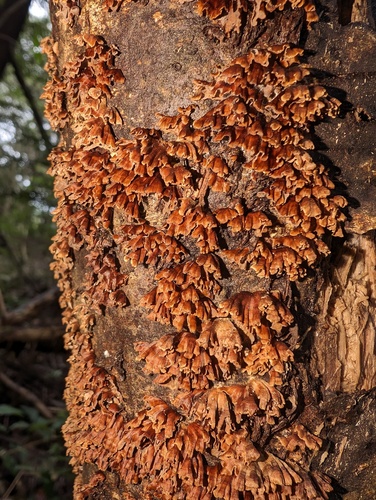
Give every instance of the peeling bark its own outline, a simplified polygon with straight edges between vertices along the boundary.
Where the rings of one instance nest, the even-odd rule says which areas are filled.
[[[323,297],[319,299],[322,309],[319,317],[321,321],[316,331],[314,343],[313,365],[318,371],[317,375],[321,378],[324,391],[335,393],[340,392],[351,393],[361,390],[369,390],[375,387],[376,365],[375,344],[374,303],[376,279],[375,270],[375,236],[373,231],[366,235],[352,235],[338,252],[332,267],[332,274],[323,288],[324,292]]]

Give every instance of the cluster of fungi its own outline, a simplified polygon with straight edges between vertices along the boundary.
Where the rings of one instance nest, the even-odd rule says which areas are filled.
[[[110,102],[115,89],[124,83],[124,75],[115,65],[118,49],[94,33],[75,36],[78,58],[58,68],[58,45],[50,37],[44,44],[51,79],[45,88],[46,112],[53,127],[61,132],[68,124],[72,133],[50,154],[58,204],[54,215],[58,230],[52,246],[55,273],[60,285],[71,368],[67,381],[66,400],[70,415],[63,429],[73,468],[78,472],[84,464],[95,464],[96,470],[87,483],[77,479],[74,498],[90,498],[98,485],[106,481],[106,472],[115,472],[127,487],[122,498],[133,499],[132,485],[141,485],[143,499],[326,499],[331,488],[329,477],[308,470],[312,454],[319,449],[322,441],[294,419],[299,399],[293,366],[294,356],[288,333],[295,320],[283,290],[289,282],[301,279],[328,254],[327,235],[342,236],[344,198],[333,193],[334,185],[324,167],[311,158],[310,124],[321,117],[336,115],[339,102],[328,96],[325,89],[306,81],[310,71],[299,61],[303,50],[286,45],[256,48],[234,59],[229,66],[214,74],[212,81],[197,81],[192,103],[173,116],[159,115],[156,129],[134,128],[128,137],[118,137],[113,130],[122,130],[122,116]],[[133,268],[154,272],[154,284],[137,305],[148,315],[149,320],[169,327],[168,332],[151,342],[135,342],[139,365],[157,386],[167,387],[166,396],[146,395],[144,408],[135,415],[128,415],[124,394],[119,390],[115,376],[97,363],[92,339],[98,318],[111,308],[122,310],[131,305],[126,286]],[[199,0],[193,3],[199,14],[219,23],[227,33],[238,29],[241,15],[250,14],[253,23],[284,7],[304,9],[308,25],[317,17],[310,1]],[[80,14],[77,2],[54,2],[69,25]],[[253,277],[241,290],[231,288],[231,275],[237,271]],[[117,10],[122,2],[106,1],[102,8]],[[76,276],[76,259],[80,259],[85,275]]]

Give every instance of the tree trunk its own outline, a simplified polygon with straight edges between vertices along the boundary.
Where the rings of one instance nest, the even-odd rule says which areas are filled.
[[[356,391],[362,391],[363,405],[371,415],[374,378],[374,330],[372,320],[374,273],[372,262],[364,259],[364,252],[374,251],[374,239],[369,236],[349,236],[343,246],[345,212],[353,217],[348,229],[361,233],[374,228],[371,204],[367,207],[368,226],[360,228],[362,209],[354,206],[350,184],[350,205],[347,209],[342,186],[334,183],[329,161],[342,168],[335,146],[321,154],[323,144],[337,138],[345,142],[354,118],[368,117],[363,128],[372,127],[373,110],[361,108],[340,107],[344,95],[333,88],[329,93],[318,83],[346,80],[348,67],[359,56],[350,50],[351,24],[340,28],[332,1],[315,29],[311,25],[319,19],[310,1],[250,2],[245,0],[51,1],[53,33],[44,43],[51,79],[45,90],[46,111],[53,127],[61,131],[61,142],[50,156],[58,205],[55,215],[58,231],[51,249],[55,256],[54,271],[59,282],[71,366],[65,394],[69,415],[63,431],[76,475],[75,498],[173,499],[332,498],[345,491],[336,481],[342,481],[347,490],[367,495],[359,479],[372,462],[361,465],[355,482],[345,479],[351,467],[343,437],[360,423],[348,418],[345,430],[334,425],[344,410],[330,393],[346,394],[349,411]],[[338,45],[346,34],[348,54],[344,73],[328,74],[325,66],[341,60]],[[375,51],[373,32],[363,25],[358,47]],[[355,179],[359,190],[373,170],[368,162]],[[313,133],[312,125],[323,119],[321,143]],[[310,72],[304,59],[309,53],[318,70]],[[351,184],[353,170],[344,168],[342,174]],[[316,55],[331,45],[326,59]],[[363,160],[372,149],[362,148]],[[331,237],[334,257],[329,259]],[[305,43],[311,52],[302,52]]]

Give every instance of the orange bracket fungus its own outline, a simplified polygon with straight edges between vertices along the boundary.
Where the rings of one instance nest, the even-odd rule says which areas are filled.
[[[46,114],[53,128],[62,132],[62,141],[50,156],[58,204],[54,217],[58,230],[51,247],[54,258],[53,268],[61,290],[71,367],[65,394],[69,415],[63,429],[71,462],[76,473],[75,499],[94,498],[93,492],[108,480],[109,474],[116,473],[123,486],[122,498],[173,499],[327,499],[331,487],[329,477],[310,471],[310,461],[322,442],[298,421],[299,383],[294,370],[295,343],[290,339],[295,313],[289,283],[302,279],[329,254],[328,235],[342,236],[344,198],[334,193],[334,185],[325,167],[313,159],[310,127],[315,121],[336,115],[340,103],[309,78],[310,70],[301,60],[304,51],[286,43],[250,48],[219,69],[207,80],[197,80],[192,103],[178,109],[174,116],[158,113],[155,128],[127,127],[113,98],[128,76],[116,67],[120,51],[101,35],[77,30],[73,42],[77,56],[61,66],[57,60],[62,47],[50,37],[44,43],[50,80],[45,87]],[[201,0],[193,1],[173,0],[174,9],[188,2],[194,12],[220,28],[225,39],[286,9],[300,9],[308,26],[318,18],[311,0]],[[124,347],[124,356],[132,349],[140,374],[150,382],[137,412],[132,413],[111,351],[100,352],[99,328],[110,339],[118,333],[102,329],[104,320],[112,315],[130,322],[132,308],[158,336],[136,338]],[[52,0],[57,13],[70,28],[82,15],[80,2]],[[116,16],[117,10],[128,9],[131,2],[108,0],[99,7]],[[145,277],[140,288],[133,292],[131,284],[138,272]],[[95,466],[87,482],[80,474],[87,463]],[[236,275],[238,280],[235,287],[230,279]]]

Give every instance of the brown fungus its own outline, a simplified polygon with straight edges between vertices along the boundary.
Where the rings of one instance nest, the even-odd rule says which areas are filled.
[[[314,146],[306,134],[312,121],[335,114],[339,104],[321,87],[306,82],[310,70],[299,62],[302,51],[286,44],[250,50],[213,75],[212,82],[197,82],[197,104],[178,109],[176,116],[159,115],[158,129],[135,128],[128,139],[119,139],[116,134],[123,118],[110,101],[115,86],[124,82],[124,76],[114,65],[118,50],[99,36],[84,33],[76,38],[78,57],[58,70],[56,63],[58,47],[51,39],[45,43],[52,78],[44,91],[52,127],[62,131],[68,124],[73,131],[69,149],[57,148],[51,156],[58,207],[54,216],[60,232],[52,244],[55,261],[53,267],[63,293],[64,321],[67,327],[66,344],[72,351],[66,394],[70,416],[63,429],[75,471],[87,463],[96,463],[100,470],[117,472],[124,483],[141,486],[143,498],[239,499],[326,498],[330,487],[325,477],[304,472],[301,466],[307,450],[314,451],[320,442],[297,424],[293,430],[278,433],[293,399],[288,385],[293,354],[291,346],[279,339],[293,323],[293,316],[276,292],[229,290],[226,261],[253,270],[252,279],[283,277],[295,281],[329,251],[324,240],[327,234],[341,235],[345,199],[331,194],[334,186],[323,166],[315,163],[308,152]],[[134,345],[147,373],[155,376],[155,382],[173,389],[173,403],[149,394],[144,409],[132,417],[125,413],[126,404],[111,373],[97,364],[92,343],[96,318],[128,303],[124,292],[128,277],[122,272],[123,260],[135,267],[143,264],[156,282],[142,298],[141,305],[149,310],[149,319],[172,326],[169,334]],[[308,26],[316,16],[312,2],[303,0],[279,0],[275,2],[235,0],[197,0],[197,12],[220,26],[227,37],[238,33],[248,17],[251,25],[285,8],[304,9]],[[73,288],[72,267],[82,251],[87,267],[79,293]],[[66,23],[75,23],[77,2],[65,2],[60,14]],[[118,10],[122,1],[102,1],[104,10]],[[157,220],[150,220],[152,202],[163,208]],[[273,439],[274,446],[280,456],[270,454],[263,445]],[[77,485],[76,492],[85,495],[85,486]],[[86,491],[103,478],[98,474]],[[211,99],[203,108],[201,99]],[[116,219],[121,210],[121,223]]]

